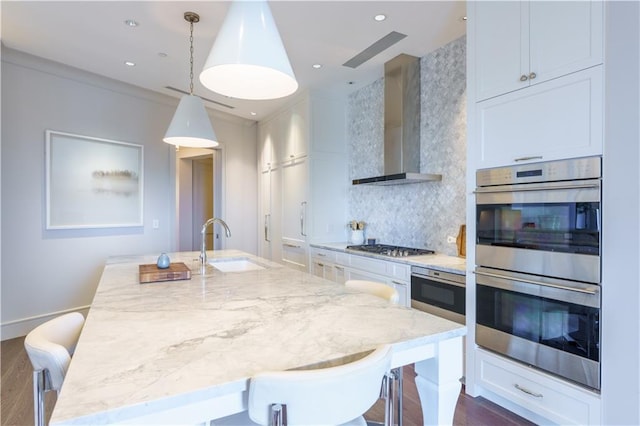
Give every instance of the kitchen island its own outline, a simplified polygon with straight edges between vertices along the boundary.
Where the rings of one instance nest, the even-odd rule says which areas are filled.
[[[393,367],[415,363],[416,383],[422,402],[425,424],[451,424],[462,377],[462,336],[467,332],[464,326],[415,310],[389,304],[384,300],[348,289],[341,285],[235,250],[209,252],[209,263],[204,270],[198,266],[198,252],[170,253],[172,262],[183,262],[193,270],[191,280],[138,284],[138,265],[155,263],[157,256],[122,257],[110,258],[106,264],[68,372],[51,419],[51,425],[88,424],[199,424],[246,409],[246,392],[250,376],[263,371],[321,367],[348,362],[362,356],[382,344],[393,344]]]

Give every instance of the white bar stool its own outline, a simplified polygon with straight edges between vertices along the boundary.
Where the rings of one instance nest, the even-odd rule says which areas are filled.
[[[248,411],[212,421],[210,426],[251,425],[274,426],[297,425],[316,425],[367,426],[366,422],[362,416],[379,398],[387,395],[387,376],[390,366],[392,351],[391,345],[384,345],[359,360],[339,366],[312,370],[296,370],[262,373],[251,378],[248,393]]]
[[[26,351],[34,369],[33,376],[34,420],[35,426],[41,426],[45,425],[44,395],[46,391],[54,390],[59,392],[84,323],[84,316],[77,311],[59,316],[37,327],[27,334],[24,343]]]

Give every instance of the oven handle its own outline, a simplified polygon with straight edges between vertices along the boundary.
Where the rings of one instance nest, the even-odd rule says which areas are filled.
[[[599,292],[596,290],[592,290],[576,288],[545,282],[527,279],[513,277],[497,274],[478,271],[474,271],[475,274],[484,276],[496,278],[522,282],[537,285],[555,288],[559,289],[572,291],[591,295],[595,295]]]
[[[595,189],[600,188],[600,185],[596,183],[590,184],[564,185],[551,186],[543,185],[517,187],[511,186],[507,188],[502,187],[498,188],[487,187],[485,188],[479,188],[472,192],[475,194],[486,193],[494,193],[517,192],[533,191],[554,190],[581,189]]]

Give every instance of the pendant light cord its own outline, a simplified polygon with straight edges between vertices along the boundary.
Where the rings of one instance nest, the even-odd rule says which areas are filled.
[[[193,43],[193,26],[194,28],[193,20],[191,20],[190,23],[190,95],[193,95],[193,50],[194,52]]]

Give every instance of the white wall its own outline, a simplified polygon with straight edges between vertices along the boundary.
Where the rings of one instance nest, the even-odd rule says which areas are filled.
[[[222,185],[222,208],[220,216],[228,225],[231,231],[231,238],[227,239],[221,247],[229,249],[238,249],[257,255],[257,243],[258,233],[257,222],[258,194],[257,190],[258,178],[256,166],[257,162],[257,124],[241,126],[228,121],[219,121],[214,123],[216,133],[220,140],[223,166]],[[217,208],[214,214],[218,215]]]
[[[640,424],[640,317],[640,243],[638,237],[640,233],[640,130],[639,126],[640,102],[640,2],[606,2],[605,41],[605,141],[603,161],[602,290],[602,388],[603,410],[602,423],[606,425],[636,425]]]
[[[257,135],[257,123],[239,125],[223,121],[215,121],[215,130],[220,140],[220,146],[216,148],[217,154],[214,161],[214,181],[221,181],[221,194],[214,194],[216,201],[220,200],[220,205],[214,205],[214,216],[222,218],[229,225],[232,237],[226,238],[222,232],[220,248],[231,248],[257,254],[257,172],[255,166],[249,167],[249,161],[256,161],[257,151],[256,145]],[[191,158],[201,158],[212,153],[211,149],[182,148],[176,154],[176,172],[178,176],[177,208],[176,215],[180,217],[181,212],[188,212],[188,216],[180,218],[176,226],[177,250],[185,250],[193,245],[193,217],[190,212],[192,202],[193,170]],[[223,163],[221,175],[217,169],[219,163]],[[196,246],[200,245],[200,236],[197,237]],[[218,188],[217,182],[214,187]]]
[[[1,195],[2,211],[1,242],[4,249],[1,258],[2,339],[23,335],[36,325],[55,313],[83,308],[90,304],[106,257],[113,255],[155,253],[173,250],[177,245],[175,239],[175,148],[161,141],[177,104],[176,99],[127,85],[2,47],[2,184]],[[144,145],[144,227],[83,230],[45,230],[45,129],[135,143]],[[256,172],[255,123],[215,112],[212,116],[212,123],[221,140],[226,141],[227,215],[235,218],[229,225],[237,230],[227,247],[256,252]],[[160,227],[156,230],[151,228],[152,219],[159,219]]]

